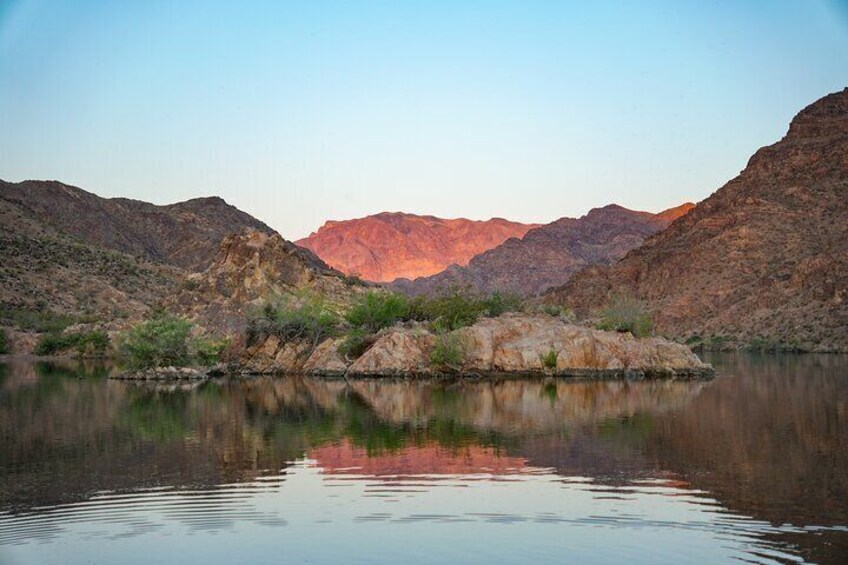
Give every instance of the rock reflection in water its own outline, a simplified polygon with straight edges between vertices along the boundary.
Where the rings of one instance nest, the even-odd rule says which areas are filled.
[[[589,492],[596,504],[633,502],[659,489],[693,508],[719,506],[731,522],[715,517],[716,531],[740,531],[744,515],[755,524],[756,552],[781,546],[808,560],[837,563],[848,550],[848,450],[848,386],[845,357],[720,355],[711,359],[721,375],[713,382],[518,380],[487,381],[327,380],[294,376],[227,379],[188,384],[127,383],[105,379],[110,368],[91,364],[54,365],[28,362],[0,363],[0,543],[42,535],[60,535],[67,513],[89,508],[91,520],[102,514],[137,535],[161,530],[162,523],[129,508],[137,507],[194,528],[218,530],[245,521],[277,527],[286,524],[292,516],[275,507],[262,510],[254,495],[280,491],[292,472],[304,479],[304,469],[314,468],[327,480],[370,478],[368,495],[389,497],[424,492],[441,479],[452,489],[475,477],[561,477],[564,484]],[[550,515],[547,522],[567,519]],[[536,514],[521,519],[543,520]]]

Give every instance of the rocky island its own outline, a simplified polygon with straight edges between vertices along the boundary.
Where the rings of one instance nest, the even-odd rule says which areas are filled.
[[[369,377],[380,376],[429,376],[449,374],[461,374],[469,376],[516,375],[553,375],[557,376],[651,378],[657,377],[686,378],[712,377],[712,367],[702,362],[687,346],[656,337],[638,338],[629,333],[608,332],[571,324],[560,318],[542,314],[531,315],[510,313],[494,318],[488,318],[456,331],[455,338],[461,357],[455,365],[443,365],[432,360],[444,338],[417,325],[388,329],[381,332],[371,347],[359,359],[351,360],[339,354],[341,340],[330,339],[318,346],[299,369],[312,375]],[[255,352],[249,351],[247,355],[268,351],[262,347]]]

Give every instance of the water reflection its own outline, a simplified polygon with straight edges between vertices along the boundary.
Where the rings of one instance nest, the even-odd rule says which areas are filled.
[[[216,549],[213,560],[223,560],[224,546],[235,544],[255,561],[270,560],[267,544],[285,537],[293,555],[328,561],[350,557],[379,531],[417,524],[417,544],[441,539],[441,549],[415,553],[407,531],[397,530],[397,539],[379,536],[381,553],[368,555],[370,561],[523,559],[556,560],[567,546],[570,556],[598,562],[638,557],[643,561],[674,561],[685,554],[707,563],[733,558],[759,562],[804,560],[839,563],[848,553],[848,420],[848,359],[836,356],[768,356],[722,355],[712,359],[721,376],[711,383],[533,380],[450,382],[320,380],[302,377],[226,379],[191,385],[160,385],[107,380],[108,366],[17,363],[0,365],[0,559],[51,562],[52,541],[73,546],[77,562],[93,554],[106,561],[103,539],[119,552],[142,540],[185,545],[193,533],[216,532],[200,545]],[[334,543],[320,542],[321,526],[331,529]]]

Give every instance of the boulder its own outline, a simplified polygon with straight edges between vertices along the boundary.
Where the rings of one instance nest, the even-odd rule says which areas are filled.
[[[687,346],[658,337],[636,338],[628,333],[608,332],[571,324],[559,318],[546,315],[507,314],[496,318],[486,318],[471,326],[456,331],[455,335],[465,353],[463,363],[451,372],[475,375],[516,374],[549,374],[566,376],[687,377],[707,377],[713,374],[712,366],[702,362]],[[361,357],[349,364],[338,353],[339,340],[328,340],[318,346],[303,366],[304,371],[312,374],[360,376],[396,376],[437,375],[445,372],[444,368],[435,367],[430,360],[437,337],[422,326],[391,328],[382,332],[374,343]],[[541,358],[552,350],[556,355],[556,368],[545,368]]]

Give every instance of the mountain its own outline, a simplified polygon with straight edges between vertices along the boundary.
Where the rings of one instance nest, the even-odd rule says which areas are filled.
[[[463,219],[446,219],[402,213],[382,213],[358,219],[342,221],[328,221],[316,232],[295,243],[313,251],[331,266],[347,274],[357,275],[369,281],[388,282],[401,277],[411,278],[431,275],[442,271],[452,264],[465,265],[475,255],[492,248],[512,237],[520,237],[538,225],[513,222],[498,218],[482,221]]]
[[[579,313],[591,314],[617,294],[631,294],[645,301],[660,333],[677,338],[724,340],[825,350],[848,350],[848,89],[828,95],[804,109],[792,120],[787,134],[780,141],[757,151],[740,174],[663,232],[653,236],[614,265],[592,267],[574,276],[566,285],[551,292],[546,300],[567,304]]]
[[[105,199],[75,187],[56,182],[34,181],[11,183],[0,181],[0,325],[36,332],[59,329],[78,322],[95,322],[116,329],[138,319],[156,307],[169,304],[174,312],[196,317],[198,322],[220,321],[224,330],[235,319],[243,324],[246,307],[260,298],[304,288],[336,291],[346,295],[346,280],[309,251],[284,240],[264,224],[218,198],[202,198],[165,206],[124,199]],[[192,289],[207,290],[207,295],[190,294]],[[175,302],[177,298],[184,299],[188,292],[190,304]]]
[[[106,199],[76,187],[53,181],[30,181],[16,183],[0,181],[0,200],[16,205],[26,214],[83,243],[117,251],[182,268],[191,271],[204,270],[218,250],[219,243],[225,236],[248,228],[273,234],[272,229],[260,221],[230,205],[219,197],[199,198],[175,204],[160,206],[140,201],[122,198]]]
[[[608,264],[624,256],[626,252],[641,244],[645,238],[665,228],[673,221],[693,208],[694,204],[685,204],[657,214],[629,210],[616,204],[594,209],[579,219],[564,218],[529,231],[521,239],[511,238],[500,245],[471,259],[467,266],[453,266],[434,276],[412,280],[397,280],[391,285],[394,289],[410,294],[430,293],[441,287],[456,283],[487,292],[497,290],[529,295],[536,294],[552,286],[563,284],[572,274],[589,265]]]
[[[0,324],[41,331],[58,323],[72,323],[81,319],[113,320],[136,317],[148,310],[163,297],[175,291],[183,275],[180,269],[117,251],[83,243],[33,216],[31,211],[0,197]]]

